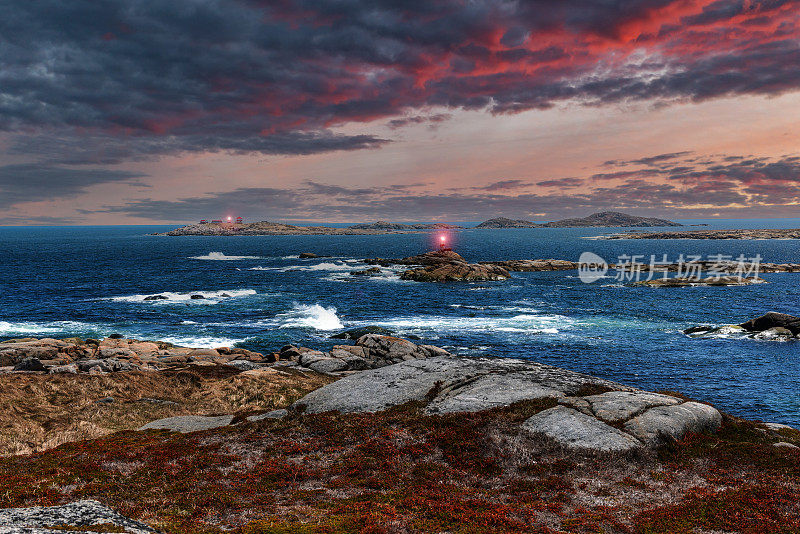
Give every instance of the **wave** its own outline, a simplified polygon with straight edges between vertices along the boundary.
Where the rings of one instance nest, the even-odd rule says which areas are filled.
[[[242,289],[240,290],[200,291],[184,293],[165,292],[152,294],[141,294],[122,296],[110,297],[100,300],[108,300],[116,302],[147,303],[150,304],[170,304],[181,303],[204,304],[215,304],[227,299],[244,297],[258,294],[254,289]],[[191,297],[196,295],[202,296],[202,299]]]
[[[228,256],[221,252],[210,252],[204,256],[197,256],[189,257],[189,259],[201,260],[224,261],[232,261],[250,259],[262,259],[262,256],[238,256],[234,255]]]
[[[351,261],[325,262],[313,265],[293,265],[281,267],[274,267],[256,266],[247,270],[260,271],[290,272],[294,271],[311,272],[315,271],[330,272],[346,272],[360,268],[363,264],[355,260],[349,260]]]
[[[15,336],[23,336],[49,334],[70,333],[81,331],[94,330],[93,325],[85,323],[72,321],[59,321],[46,323],[28,322],[12,322],[0,321],[0,336],[4,337]]]
[[[342,329],[344,326],[338,316],[336,308],[332,306],[326,308],[319,304],[307,305],[295,304],[292,310],[278,316],[281,321],[280,328],[311,328],[324,331]]]
[[[499,332],[533,334],[557,334],[573,325],[575,320],[559,315],[546,315],[520,314],[509,317],[468,317],[420,315],[416,316],[398,317],[393,319],[369,321],[360,321],[354,326],[369,325],[377,325],[403,333],[425,331],[431,331],[439,333],[454,332]]]

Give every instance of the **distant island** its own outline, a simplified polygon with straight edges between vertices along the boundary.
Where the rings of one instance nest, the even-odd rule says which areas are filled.
[[[431,223],[413,224],[393,223],[385,221],[378,221],[374,223],[363,223],[349,226],[350,229],[357,230],[399,231],[428,230],[440,230],[461,229],[465,227],[443,223]]]
[[[790,239],[800,239],[800,229],[729,229],[727,230],[703,230],[660,232],[648,232],[622,233],[603,236],[603,239],[691,239],[714,240],[724,240],[728,239],[747,240]]]
[[[524,220],[515,220],[502,217],[490,219],[476,226],[476,228],[483,229],[518,228],[566,228],[589,227],[649,227],[682,226],[682,224],[663,219],[642,217],[616,212],[608,211],[593,214],[583,218],[572,218],[540,224]]]
[[[498,217],[482,222],[474,228],[483,229],[492,229],[515,228],[535,228],[542,227],[542,225],[531,221],[510,219],[503,217]]]
[[[420,223],[410,224],[379,221],[372,223],[361,223],[342,228],[330,226],[299,226],[265,221],[249,223],[216,221],[187,225],[170,231],[151,234],[162,236],[213,236],[258,235],[373,235],[442,230],[464,229],[464,227],[445,223]],[[517,220],[500,217],[488,220],[474,227],[478,229],[595,227],[644,227],[681,226],[681,224],[662,219],[639,217],[616,212],[601,212],[582,218],[567,219],[541,224],[523,220]]]

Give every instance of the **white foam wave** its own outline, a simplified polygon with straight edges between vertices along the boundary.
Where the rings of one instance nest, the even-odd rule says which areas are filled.
[[[165,292],[154,294],[142,294],[111,297],[104,299],[116,302],[125,302],[155,304],[170,304],[181,303],[204,304],[215,304],[227,299],[234,298],[239,298],[258,294],[254,289],[242,289],[240,290],[200,291],[184,293]],[[192,295],[198,295],[204,297],[201,299],[192,299]],[[151,297],[162,297],[154,299]]]
[[[261,259],[261,256],[246,256],[244,255],[240,256],[234,255],[228,256],[221,252],[210,252],[206,255],[202,256],[195,256],[188,258],[191,259],[200,260],[223,261],[232,261],[250,259]]]
[[[460,317],[423,315],[402,317],[381,321],[365,321],[358,324],[372,324],[395,330],[401,333],[408,332],[430,331],[443,333],[448,332],[503,332],[529,334],[559,334],[562,330],[570,328],[574,324],[573,320],[565,316],[555,315],[520,314],[509,317]]]
[[[324,331],[340,329],[344,327],[341,321],[337,315],[337,311],[335,307],[324,307],[318,304],[308,305],[295,304],[291,311],[278,315],[281,321],[280,328],[311,328]]]
[[[359,268],[362,264],[354,260],[348,261],[326,262],[311,265],[293,265],[281,267],[273,267],[257,266],[249,268],[248,270],[259,271],[265,271],[288,272],[296,271],[309,272],[319,271],[324,272],[347,272]]]
[[[12,322],[0,321],[0,336],[6,337],[13,336],[20,336],[50,334],[57,334],[63,332],[70,333],[92,329],[92,325],[86,323],[70,321],[61,321],[45,323],[29,322]]]

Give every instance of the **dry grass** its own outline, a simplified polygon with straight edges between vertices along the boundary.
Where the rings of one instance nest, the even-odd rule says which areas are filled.
[[[68,442],[97,438],[117,431],[135,429],[152,420],[179,415],[209,415],[262,411],[286,406],[306,393],[327,383],[332,379],[313,373],[303,373],[291,370],[281,371],[268,370],[259,375],[241,374],[228,368],[191,366],[184,369],[161,372],[136,372],[101,375],[47,375],[25,374],[0,375],[0,456],[39,452]],[[97,402],[108,397],[115,399],[110,403]]]

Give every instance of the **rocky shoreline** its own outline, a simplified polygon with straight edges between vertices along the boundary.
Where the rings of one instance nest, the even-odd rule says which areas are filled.
[[[791,478],[778,474],[795,465],[800,433],[784,425],[752,423],[733,418],[704,403],[669,392],[652,392],[524,359],[458,357],[438,347],[416,344],[373,328],[336,334],[355,343],[322,351],[290,344],[268,355],[235,349],[213,349],[217,355],[157,342],[109,338],[102,340],[12,340],[0,344],[0,355],[22,362],[37,357],[79,367],[76,376],[44,370],[13,370],[0,375],[4,382],[33,379],[98,382],[115,376],[124,381],[143,375],[168,378],[178,384],[219,388],[213,376],[237,389],[259,387],[284,380],[317,380],[299,396],[269,403],[271,408],[172,414],[104,437],[63,445],[29,456],[0,459],[0,532],[127,532],[131,534],[160,531],[309,532],[352,532],[366,524],[402,526],[381,531],[447,532],[452,525],[486,525],[488,532],[514,531],[572,532],[578,522],[594,533],[613,521],[615,532],[631,532],[654,517],[677,518],[640,532],[679,532],[678,526],[725,526],[724,517],[710,516],[703,506],[735,491],[745,491],[747,505],[736,502],[737,520],[764,519],[759,483],[784,486]],[[800,318],[771,313],[740,325],[753,331],[780,328],[800,333]],[[89,359],[142,361],[149,373],[92,367],[82,372],[79,363]],[[114,401],[90,403],[92,414],[131,409]],[[525,506],[536,506],[536,514],[520,515]],[[781,503],[796,502],[794,493],[786,493]],[[697,505],[702,520],[693,519]]]

